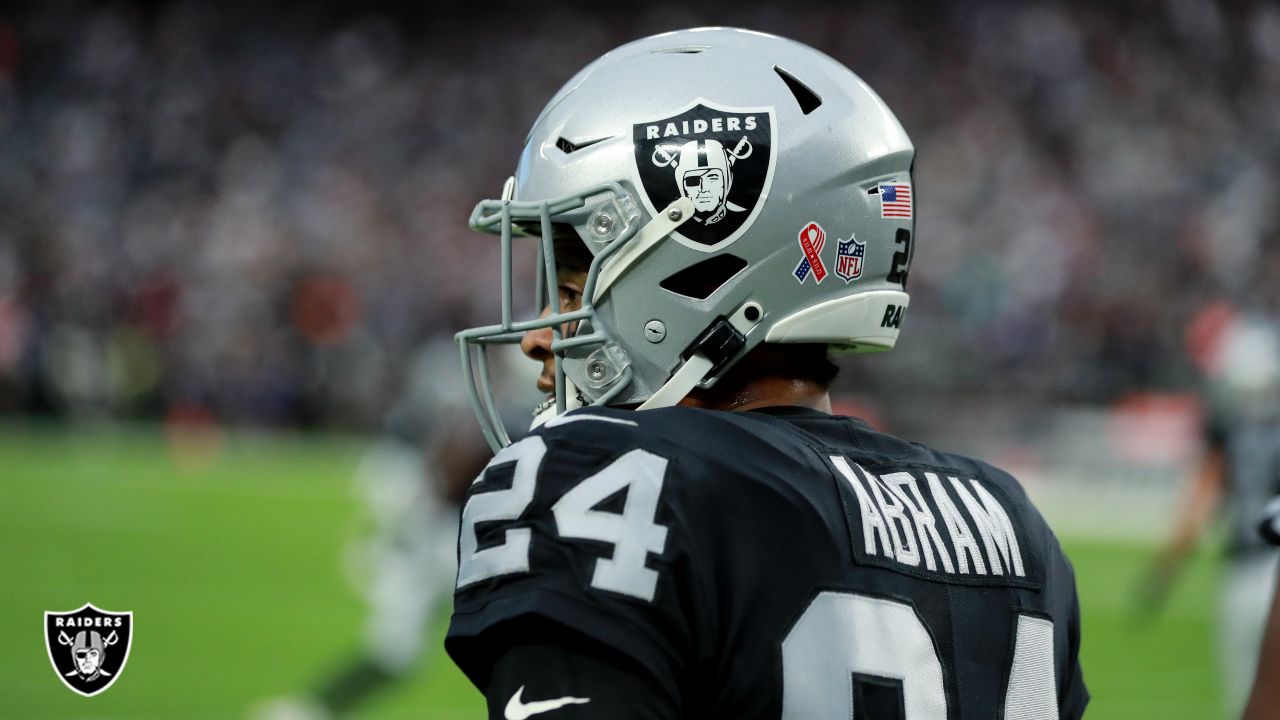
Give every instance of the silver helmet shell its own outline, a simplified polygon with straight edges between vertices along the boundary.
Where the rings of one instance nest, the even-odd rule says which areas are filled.
[[[675,404],[693,387],[709,387],[758,343],[819,343],[857,352],[888,350],[895,344],[908,298],[905,289],[914,219],[911,172],[915,149],[892,112],[870,88],[841,63],[805,45],[769,34],[726,28],[700,28],[651,36],[611,51],[579,72],[551,99],[531,128],[514,177],[500,199],[481,202],[472,216],[472,228],[501,235],[504,243],[504,316],[501,324],[459,332],[467,374],[473,373],[471,348],[490,342],[517,341],[521,332],[538,327],[553,327],[557,365],[558,411],[572,405],[575,387],[583,403],[655,406]],[[544,294],[552,313],[537,321],[513,322],[510,307],[510,241],[522,233],[542,236],[543,273],[555,277],[551,235],[571,229],[594,257],[582,310],[559,313],[553,282]],[[481,366],[475,402],[494,446],[505,444],[505,431],[485,421],[487,382]],[[575,337],[559,337],[560,327],[575,322]],[[695,277],[692,289],[676,280]]]

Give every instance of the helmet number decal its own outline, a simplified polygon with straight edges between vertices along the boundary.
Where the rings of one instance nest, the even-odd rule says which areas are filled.
[[[891,269],[886,278],[889,282],[901,284],[905,290],[912,256],[912,243],[911,232],[904,228],[899,228],[896,232],[894,241],[895,245],[900,245],[901,249],[895,251],[892,258]]]

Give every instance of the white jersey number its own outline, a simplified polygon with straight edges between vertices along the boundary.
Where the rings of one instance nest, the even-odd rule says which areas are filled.
[[[946,720],[948,713],[942,666],[930,634],[912,607],[906,603],[851,593],[828,591],[817,596],[782,642],[783,674],[783,720],[801,720],[815,718],[859,718],[862,710],[853,706],[855,674],[871,675],[901,682],[905,720]],[[1053,654],[1053,622],[1032,616],[1019,615],[1015,650],[1005,698],[1004,720],[1054,720],[1058,719]]]
[[[612,558],[597,558],[590,586],[651,601],[655,597],[658,573],[646,566],[647,554],[663,552],[668,528],[654,522],[668,460],[638,448],[623,455],[567,491],[551,508],[559,537],[601,541],[614,545]],[[484,483],[493,467],[515,462],[511,488],[472,495],[463,509],[460,546],[459,588],[494,577],[529,571],[531,528],[505,529],[503,543],[479,550],[476,527],[479,523],[517,520],[532,502],[539,469],[547,448],[540,436],[530,436],[501,450],[474,483]],[[597,505],[625,489],[627,496],[621,514],[595,510]]]

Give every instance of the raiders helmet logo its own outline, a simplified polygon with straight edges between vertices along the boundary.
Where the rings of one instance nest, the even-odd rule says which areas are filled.
[[[103,692],[117,680],[127,661],[131,645],[132,627],[132,612],[106,612],[87,603],[79,609],[67,612],[45,612],[45,635],[47,651],[55,672],[68,688],[81,695],[88,697]]]
[[[775,161],[776,129],[772,108],[721,108],[699,98],[691,107],[667,118],[639,123],[633,125],[633,141],[638,184],[645,207],[652,215],[682,196],[692,201],[695,215],[672,235],[688,246],[707,251],[724,247],[739,237],[751,226],[764,203],[771,185]]]

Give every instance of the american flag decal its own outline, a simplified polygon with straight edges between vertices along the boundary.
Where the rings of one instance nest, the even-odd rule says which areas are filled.
[[[912,193],[910,184],[886,184],[879,187],[882,209],[882,218],[912,218]]]

